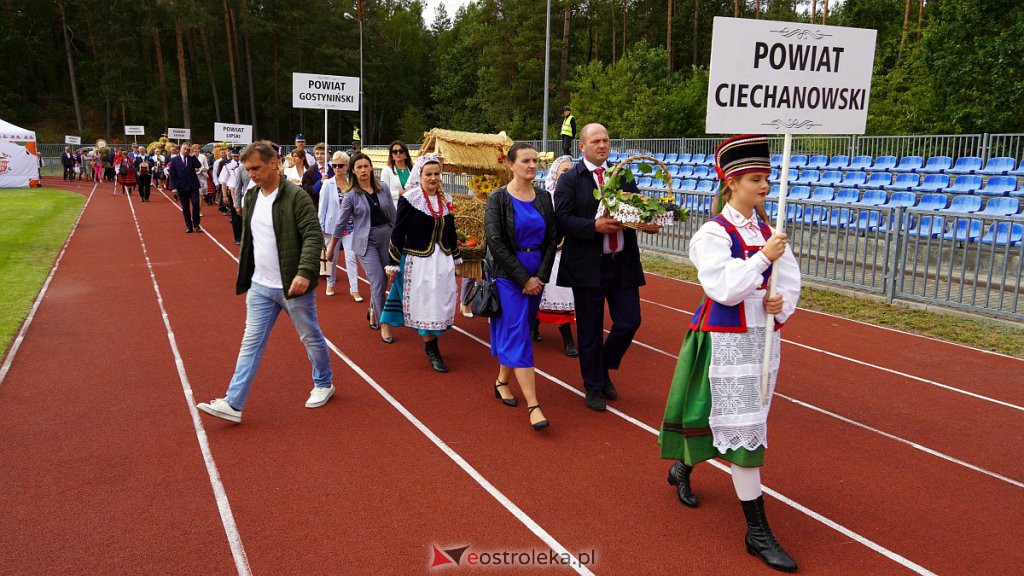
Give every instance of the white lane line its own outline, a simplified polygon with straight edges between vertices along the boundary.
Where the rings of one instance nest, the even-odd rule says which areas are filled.
[[[889,327],[872,324],[868,322],[853,319],[820,311],[798,307],[798,309],[811,314],[815,314],[862,325],[868,327],[914,337],[956,347],[962,348],[976,352],[992,355],[1019,362],[1024,362],[1024,359],[1019,358],[998,352],[982,349],[967,345],[909,332]],[[693,282],[659,274],[645,271],[645,273],[660,278],[699,287],[699,283]]]
[[[29,328],[65,253],[89,204],[98,185],[98,183],[93,186],[89,194],[58,255],[54,262],[44,283],[30,309],[0,369],[0,384],[2,384],[8,372]]]
[[[447,444],[380,385],[364,370],[339,349],[331,340],[325,338],[330,349],[393,407],[490,495],[552,550],[571,559],[569,564],[578,574],[593,576],[588,567],[580,563],[576,555],[571,553],[549,533],[490,482],[467,461]],[[213,236],[207,233],[208,237],[237,263],[238,259]]]
[[[774,395],[806,408],[837,419],[841,421],[907,445],[926,453],[1011,484],[1020,488],[1024,488],[1024,482],[1018,481],[998,473],[985,469],[911,441],[880,430],[830,411],[796,399],[776,391]],[[678,360],[678,356],[650,345],[634,340],[633,344],[646,348],[655,352]]]
[[[179,378],[213,491],[221,519],[228,541],[238,574],[242,576],[251,576],[251,571],[242,541],[235,522],[226,491],[222,482],[210,448],[207,436],[196,407],[193,393],[176,340],[152,265],[131,198],[127,198],[156,297]]]
[[[834,530],[918,574],[929,576],[935,576],[934,573],[904,557],[844,526],[766,486],[762,486],[763,492]],[[607,411],[658,437],[658,430],[631,416],[609,405]],[[537,373],[559,386],[581,397],[585,397],[585,393],[558,378],[540,369],[535,369]],[[489,344],[476,336],[454,325],[453,329],[489,348]],[[731,469],[714,459],[707,462],[719,470],[731,475]]]
[[[782,342],[829,356],[874,369],[930,385],[1016,410],[1024,412],[1024,406],[1003,401],[980,394],[924,378],[835,353],[783,338]],[[692,316],[693,312],[642,298],[640,301]]]

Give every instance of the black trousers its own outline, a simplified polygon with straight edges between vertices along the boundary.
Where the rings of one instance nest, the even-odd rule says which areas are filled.
[[[234,239],[236,243],[240,242],[242,234],[242,220],[240,214],[236,211],[232,201],[228,195],[228,208]]]
[[[148,201],[150,197],[151,191],[151,182],[144,182],[140,179],[138,182],[138,188],[141,201]]]
[[[64,170],[63,179],[66,181],[74,181],[75,177],[74,166],[64,166]]]
[[[563,155],[572,155],[571,147],[573,139],[572,137],[563,135],[561,136],[562,140],[562,147]]]
[[[622,287],[618,285],[619,269],[623,262],[623,257],[604,256],[602,261],[601,272],[601,284],[597,287],[573,288],[578,337],[579,362],[585,388],[599,391],[605,384],[607,371],[617,369],[641,323],[641,311],[638,287]],[[604,313],[606,300],[612,324],[606,339],[604,333]]]
[[[185,223],[187,229],[193,229],[200,226],[200,196],[198,190],[186,190],[178,189],[178,195]]]

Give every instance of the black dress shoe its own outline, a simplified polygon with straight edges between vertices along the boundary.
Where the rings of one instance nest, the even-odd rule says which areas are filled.
[[[605,411],[607,406],[604,400],[601,396],[600,392],[594,390],[586,389],[586,400],[585,402],[588,408],[597,411]]]
[[[204,230],[201,226],[197,225],[195,227],[195,231],[200,233],[204,232]]]
[[[749,501],[741,501],[748,528],[745,540],[746,548],[749,554],[759,557],[772,569],[784,572],[797,572],[797,565],[794,559],[779,546],[767,522],[764,504],[763,494],[755,500]]]
[[[545,428],[549,425],[549,421],[546,419],[544,419],[532,424],[533,429],[537,431],[541,430]],[[533,411],[540,408],[540,405],[528,406],[528,413],[532,414]]]
[[[509,383],[503,383],[496,380],[494,388],[495,397],[501,400],[503,404],[509,406],[514,407],[518,405],[518,401],[515,397],[511,398],[503,398],[497,388],[503,387],[507,387]]]
[[[606,375],[605,383],[600,392],[603,397],[609,400],[617,400],[619,396],[616,389],[609,376]]]
[[[192,233],[193,233],[193,229],[191,228],[186,228],[185,233],[189,234]]]
[[[684,505],[691,508],[695,508],[699,505],[697,499],[692,490],[690,482],[690,476],[694,467],[686,465],[683,461],[678,461],[668,470],[668,483],[676,488],[679,501]]]

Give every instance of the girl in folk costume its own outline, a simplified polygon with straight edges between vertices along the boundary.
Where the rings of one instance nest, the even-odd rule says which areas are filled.
[[[552,324],[557,326],[562,336],[565,355],[573,358],[578,355],[571,328],[575,321],[575,308],[572,289],[558,286],[552,281],[545,285],[540,304],[537,318],[538,324],[533,327],[535,340],[539,341],[538,323]],[[573,166],[571,156],[565,155],[554,160],[545,179],[545,188],[553,198],[558,178]],[[556,254],[550,278],[557,278],[561,255],[560,246]]]
[[[796,571],[796,563],[777,543],[767,523],[759,473],[767,446],[767,419],[779,365],[779,335],[773,336],[768,398],[761,404],[761,379],[767,314],[775,314],[777,331],[795,310],[801,287],[800,268],[782,233],[773,233],[764,209],[770,170],[768,138],[762,135],[742,135],[724,141],[716,151],[716,169],[722,182],[715,215],[691,238],[689,257],[696,267],[705,295],[692,320],[682,346],[667,403],[659,437],[662,458],[678,459],[668,472],[668,482],[676,487],[680,503],[693,508],[698,504],[691,487],[691,473],[696,464],[715,457],[731,461],[731,476],[747,522],[746,549],[777,571]],[[768,299],[766,289],[773,267],[778,267],[777,295]]]
[[[458,248],[454,217],[451,211],[452,198],[441,189],[441,163],[438,154],[427,154],[416,160],[407,183],[407,190],[398,200],[396,220],[389,247],[390,265],[386,267],[388,276],[394,278],[380,321],[391,326],[406,326],[416,329],[424,341],[427,356],[433,369],[438,372],[448,372],[439,350],[438,339],[454,322],[457,289],[455,278],[463,261]]]
[[[114,163],[116,177],[114,191],[115,195],[118,183],[121,187],[122,194],[131,195],[131,192],[135,189],[137,182],[136,172],[133,163],[125,151],[121,151],[119,155],[115,158]]]

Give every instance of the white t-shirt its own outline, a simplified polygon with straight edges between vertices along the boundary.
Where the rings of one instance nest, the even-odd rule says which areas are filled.
[[[268,288],[283,289],[279,257],[276,242],[276,235],[273,225],[272,206],[279,192],[279,188],[269,195],[264,195],[262,191],[256,191],[257,196],[253,210],[251,225],[254,252],[255,268],[252,281]]]

